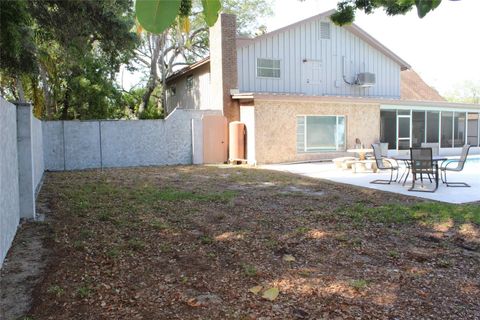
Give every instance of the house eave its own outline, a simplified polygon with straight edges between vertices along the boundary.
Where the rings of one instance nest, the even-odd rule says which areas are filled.
[[[355,97],[351,96],[313,96],[298,94],[282,94],[260,93],[253,93],[252,95],[254,100],[259,101],[293,101],[291,102],[300,101],[310,102],[333,103],[353,103],[370,104],[386,106],[400,106],[423,107],[443,107],[463,109],[480,110],[480,104],[457,103],[437,101],[415,100],[406,100],[390,98]]]

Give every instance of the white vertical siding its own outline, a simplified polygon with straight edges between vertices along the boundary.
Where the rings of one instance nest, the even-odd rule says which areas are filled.
[[[400,98],[400,65],[347,30],[332,24],[330,25],[331,39],[321,39],[319,32],[320,22],[329,22],[328,18],[320,18],[314,21],[309,21],[285,30],[258,38],[247,45],[237,49],[239,86],[242,92],[267,92],[343,96],[360,96],[394,98]],[[259,78],[256,74],[256,58],[280,59],[281,72],[280,79]],[[345,57],[346,78],[351,82],[358,72],[370,72],[376,74],[376,84],[369,88],[361,88],[344,83],[342,76],[343,64],[343,57]],[[317,61],[321,62],[320,77],[321,83],[317,85],[307,85],[305,79],[305,72],[304,59]],[[335,86],[336,80],[339,86]]]

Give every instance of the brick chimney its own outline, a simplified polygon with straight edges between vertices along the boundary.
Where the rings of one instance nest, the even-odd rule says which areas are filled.
[[[239,120],[239,107],[237,102],[231,99],[230,90],[238,88],[237,67],[236,34],[236,16],[232,14],[228,14],[222,13],[213,27],[210,28],[210,49],[211,99],[212,108],[217,109],[221,109],[229,122]]]

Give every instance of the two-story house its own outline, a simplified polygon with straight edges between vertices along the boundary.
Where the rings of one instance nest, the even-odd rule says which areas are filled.
[[[424,142],[438,143],[442,154],[454,154],[466,143],[473,145],[472,152],[480,152],[479,105],[448,103],[412,70],[409,64],[354,24],[342,27],[334,25],[329,18],[333,11],[329,11],[252,39],[237,37],[235,15],[222,14],[214,27],[210,31],[210,57],[175,73],[168,80],[167,113],[175,108],[220,109],[229,121],[240,120],[246,124],[247,138],[247,158],[250,163],[272,163],[334,158],[345,154],[346,149],[353,147],[358,138],[366,147],[375,142],[389,143],[389,152],[393,154]]]

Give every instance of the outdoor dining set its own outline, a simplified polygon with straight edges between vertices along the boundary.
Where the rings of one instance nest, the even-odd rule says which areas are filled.
[[[377,143],[372,145],[372,149],[358,148],[346,150],[349,152],[355,152],[359,157],[349,157],[333,159],[337,166],[346,169],[352,169],[353,172],[366,172],[389,171],[390,175],[389,179],[377,179],[369,182],[373,184],[383,184],[400,183],[404,186],[407,182],[407,180],[411,175],[411,185],[408,191],[429,192],[434,192],[438,189],[440,179],[446,187],[471,187],[466,182],[452,182],[447,177],[447,172],[459,172],[463,170],[471,145],[463,145],[460,158],[456,159],[450,159],[444,156],[438,155],[438,145],[432,144],[422,144],[422,147],[416,147],[410,148],[408,154],[399,155],[388,157],[388,147],[383,144]],[[374,154],[371,156],[366,156],[370,153]],[[428,185],[423,182],[431,182]]]
[[[470,187],[467,183],[461,182],[450,182],[447,177],[447,172],[459,172],[463,170],[470,149],[470,145],[466,145],[462,147],[461,155],[459,159],[449,159],[443,156],[433,155],[433,147],[420,147],[410,148],[409,155],[400,155],[388,158],[381,154],[380,146],[374,143],[372,147],[377,168],[380,170],[386,170],[390,171],[390,179],[378,179],[371,182],[377,184],[389,184],[393,182],[397,182],[405,184],[410,174],[412,175],[412,184],[408,191],[430,192],[434,192],[438,189],[439,183],[439,175],[443,184],[449,187]],[[424,179],[428,179],[430,183],[434,183],[434,188],[425,188],[424,183]],[[400,167],[399,163],[403,163],[403,172],[398,178]],[[420,179],[421,186],[417,187]]]

